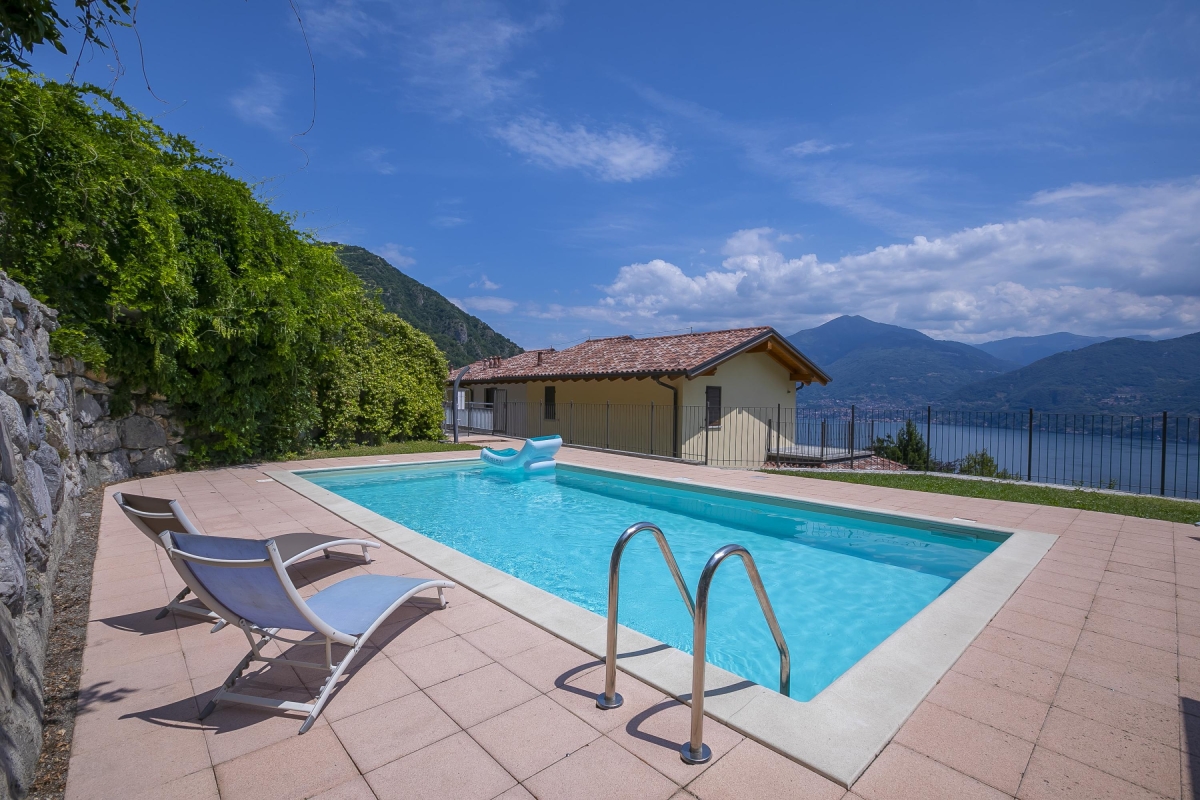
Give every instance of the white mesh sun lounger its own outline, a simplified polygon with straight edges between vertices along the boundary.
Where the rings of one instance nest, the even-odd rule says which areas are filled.
[[[177,500],[128,494],[117,492],[112,496],[118,505],[139,530],[161,547],[160,534],[168,530],[185,532],[197,536],[203,535],[184,513]],[[286,568],[321,551],[328,558],[340,558],[362,563],[370,563],[369,548],[379,548],[381,544],[373,541],[305,532],[278,534],[273,538]],[[192,590],[186,587],[155,616],[158,620],[172,612],[220,623],[220,616],[207,609],[182,602]],[[344,546],[361,547],[361,558],[354,554],[331,552],[331,548]]]
[[[201,720],[211,714],[218,702],[232,702],[307,713],[299,732],[304,734],[317,718],[342,674],[372,634],[393,612],[420,592],[437,589],[439,608],[447,604],[442,590],[456,586],[448,580],[361,574],[341,581],[304,600],[290,579],[276,541],[196,535],[167,531],[160,536],[167,552],[191,588],[204,603],[245,633],[251,648],[200,715]],[[234,692],[236,681],[256,661],[329,672],[314,702],[309,704]],[[262,655],[261,647],[273,640],[301,646],[321,646],[324,650],[323,664]],[[281,629],[316,634],[317,638],[291,639],[277,635]],[[339,662],[333,662],[333,644],[345,645],[351,649]]]

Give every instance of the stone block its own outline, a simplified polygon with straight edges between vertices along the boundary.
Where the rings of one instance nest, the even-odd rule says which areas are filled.
[[[116,449],[122,444],[117,422],[107,419],[103,419],[88,427],[80,427],[77,432],[76,439],[78,449],[90,453],[107,453]]]
[[[19,345],[16,340],[0,339],[0,355],[8,372],[4,385],[0,387],[6,393],[23,402],[30,402],[34,399],[43,376],[37,357],[34,341],[31,337],[21,336]]]
[[[0,479],[10,485],[16,484],[18,478],[16,458],[16,454],[4,420],[4,415],[0,413]]]
[[[51,509],[56,512],[62,503],[64,474],[63,465],[58,451],[44,441],[33,454],[32,459],[41,467],[47,491],[51,500]]]
[[[128,457],[124,450],[118,449],[111,452],[97,455],[94,462],[99,482],[106,483],[112,483],[122,481],[132,477],[133,473]]]
[[[174,456],[167,447],[159,447],[142,452],[142,457],[133,467],[134,473],[140,475],[148,474],[174,468],[176,464]]]
[[[19,403],[13,397],[0,392],[0,414],[3,418],[5,428],[12,443],[20,453],[24,454],[28,452],[30,444],[29,434],[23,411]]]
[[[122,420],[118,424],[122,446],[129,449],[142,450],[161,447],[166,444],[166,430],[151,418],[136,415]]]
[[[10,484],[0,484],[0,601],[10,609],[19,609],[24,601],[26,584],[24,519],[16,492]]]
[[[104,411],[93,395],[87,392],[82,392],[76,403],[76,411],[79,421],[86,426],[93,424],[104,415]]]
[[[27,522],[34,521],[38,530],[34,532],[34,541],[43,552],[46,550],[53,527],[53,509],[51,499],[42,468],[34,459],[24,459],[25,489],[28,493],[28,506],[30,513]],[[26,531],[30,530],[27,524]]]

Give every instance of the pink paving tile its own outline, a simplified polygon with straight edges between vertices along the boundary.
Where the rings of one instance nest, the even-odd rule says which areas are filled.
[[[1077,630],[1083,627],[1088,616],[1087,611],[1039,599],[1024,594],[1015,594],[1005,605],[1002,611],[1008,611],[1017,612],[1064,625]]]
[[[1102,597],[1096,597],[1090,610],[1123,619],[1172,631],[1176,631],[1176,612],[1151,608],[1146,606],[1131,603]]]
[[[1056,604],[1087,611],[1091,608],[1094,598],[1094,594],[1090,592],[1079,592],[1060,588],[1041,583],[1026,580],[1018,590],[1017,595],[1030,597]]]
[[[498,796],[495,800],[537,800],[523,786],[517,785]]]
[[[1057,688],[1060,676],[1053,671],[1018,661],[971,645],[951,669],[977,679],[1049,704]]]
[[[298,735],[216,766],[217,782],[223,798],[303,798],[315,795],[353,779],[357,774],[354,765],[328,727],[319,727],[302,736]]]
[[[206,741],[213,765],[231,760],[298,735],[304,716],[294,712],[285,713],[266,708],[222,702],[203,722]],[[294,691],[274,695],[280,698],[300,702],[309,702],[311,698]],[[319,716],[312,730],[327,726],[327,721]],[[210,698],[206,694],[205,703]]]
[[[554,637],[525,620],[513,616],[508,619],[464,634],[463,638],[495,660],[506,658],[550,641]]]
[[[1033,748],[1033,743],[1019,738],[931,703],[925,703],[919,707],[901,729],[893,741],[932,758],[964,774],[1009,794],[1015,794]]]
[[[666,800],[676,792],[678,786],[608,739],[601,737],[577,752],[569,758],[563,759],[522,783],[540,800]]]
[[[832,782],[750,740],[743,740],[726,755],[715,761],[703,774],[687,785],[688,792],[701,800],[772,800],[776,798],[802,798],[814,800],[837,800],[845,795],[845,790]]]
[[[329,724],[361,772],[367,772],[422,748],[459,731],[459,727],[423,693],[417,692]]]
[[[124,747],[144,735],[173,736],[175,731],[200,730],[199,711],[189,682],[185,681],[156,689],[138,690],[92,691],[81,692],[75,725],[72,755],[100,752],[113,747]]]
[[[1108,584],[1102,584],[1097,590],[1097,597],[1121,601],[1172,613],[1176,612],[1176,601],[1174,596],[1165,596],[1130,587]],[[1186,613],[1181,604],[1179,611]],[[1189,601],[1180,601],[1182,605]]]
[[[1037,583],[1057,588],[1084,593],[1091,593],[1096,590],[1101,573],[1096,575],[1094,579],[1086,579],[1062,574],[1043,567],[1038,567],[1027,577],[1026,582]]]
[[[989,625],[976,639],[974,645],[1019,661],[1057,672],[1063,672],[1070,657],[1071,651],[1069,647],[1054,644],[995,627]]]
[[[163,729],[146,733],[126,741],[114,741],[113,746],[71,755],[66,796],[70,800],[102,800],[106,798],[124,798],[133,793],[148,791],[209,767],[209,759],[202,732],[197,729]]]
[[[1001,792],[954,770],[932,759],[894,743],[887,746],[875,761],[852,787],[853,791],[867,800],[894,800],[898,798],[920,798],[924,800],[998,800],[1007,796]]]
[[[1172,708],[1176,707],[1179,688],[1178,682],[1173,678],[1136,669],[1120,663],[1082,653],[1076,652],[1066,670],[1068,675],[1148,701],[1158,703]]]
[[[1131,782],[1169,798],[1178,798],[1180,794],[1179,757],[1175,749],[1058,708],[1052,708],[1039,738],[1038,745]]]
[[[553,638],[548,642],[504,659],[500,663],[541,692],[549,692],[558,685],[585,671],[602,666],[602,662],[585,652],[557,638]]]
[[[1090,631],[1085,631],[1081,634],[1075,651],[1121,663],[1144,671],[1157,673],[1166,676],[1175,677],[1179,670],[1178,657],[1175,653]]]
[[[1161,796],[1129,782],[1040,747],[1036,747],[1017,796],[1023,800],[1161,800]]]
[[[1070,625],[1048,620],[1041,617],[1024,613],[1006,606],[992,619],[991,626],[999,628],[1063,647],[1073,647],[1082,625],[1082,619],[1079,625]]]
[[[461,676],[432,686],[425,690],[426,694],[461,727],[468,728],[494,716],[524,703],[539,695],[538,691],[499,664],[493,663]]]
[[[382,655],[377,654],[355,666],[344,676],[330,698],[323,712],[323,716],[330,720],[336,720],[382,704],[406,695],[417,690],[417,686],[394,664]],[[319,681],[324,681],[323,673],[313,672],[313,676],[320,675],[320,679],[306,680],[306,684],[315,692],[319,690]]]
[[[124,800],[218,800],[219,794],[214,771],[209,767],[147,790],[126,796]]]
[[[446,800],[489,800],[515,785],[516,781],[465,733],[459,733],[367,774],[366,778],[380,800]]]
[[[1176,749],[1180,747],[1179,713],[1174,709],[1142,701],[1133,697],[1065,675],[1055,699],[1055,706],[1116,728],[1160,743]]]
[[[106,692],[154,689],[188,680],[188,675],[182,654],[177,652],[162,654],[119,665],[92,666],[85,655],[80,683],[82,692]]]
[[[550,692],[548,696],[596,729],[605,733],[626,724],[641,711],[664,701],[665,695],[655,689],[620,672],[617,675],[617,691],[624,697],[625,703],[617,709],[602,710],[596,707],[595,697],[604,690],[604,670],[592,669],[574,676],[561,686]]]
[[[421,648],[433,643],[449,639],[454,636],[454,632],[443,626],[437,618],[437,612],[431,612],[417,617],[400,620],[381,627],[372,638],[372,643],[385,653],[388,657],[393,658],[401,654]]]
[[[497,715],[469,729],[468,733],[499,763],[518,780],[524,780],[599,738],[600,733],[545,696],[539,695],[528,702]]]
[[[1182,634],[1177,637],[1173,632],[1147,626],[1096,612],[1089,615],[1085,625],[1085,630],[1144,645],[1168,652],[1175,652],[1177,645],[1186,635]],[[1196,638],[1200,644],[1200,637]]]
[[[1049,704],[989,684],[963,674],[951,671],[944,676],[928,697],[928,701],[1031,742],[1035,741],[1049,708]]]
[[[711,749],[713,760],[704,765],[691,765],[684,763],[680,757],[680,748],[689,740],[690,732],[691,708],[669,698],[642,711],[623,726],[616,727],[607,734],[610,739],[677,783],[685,784],[693,780],[728,753],[744,739],[742,735],[711,719],[705,719],[703,742]]]
[[[468,633],[493,624],[513,619],[515,615],[493,603],[487,601],[481,602],[472,602],[462,603],[452,602],[450,607],[438,613],[438,620],[448,628],[458,634]]]
[[[375,800],[376,796],[364,777],[360,776],[313,796],[312,800]]]
[[[1106,571],[1101,583],[1102,586],[1120,586],[1169,597],[1174,597],[1176,593],[1176,588],[1173,581],[1161,581],[1118,572]]]
[[[488,657],[459,637],[455,637],[433,643],[424,647],[390,656],[392,660],[418,687],[426,688],[493,663]]]

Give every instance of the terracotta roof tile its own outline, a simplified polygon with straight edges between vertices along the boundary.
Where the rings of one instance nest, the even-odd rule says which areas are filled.
[[[530,351],[505,359],[485,359],[472,364],[464,383],[565,378],[592,376],[663,375],[691,373],[711,361],[771,334],[790,348],[780,334],[769,327],[748,328],[645,338],[626,336],[590,340],[561,351],[547,349]],[[814,372],[825,378],[813,365]]]

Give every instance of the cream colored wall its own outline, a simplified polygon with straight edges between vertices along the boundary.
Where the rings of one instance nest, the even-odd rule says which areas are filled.
[[[747,463],[766,461],[768,436],[773,437],[779,423],[777,417],[794,414],[795,390],[787,369],[766,353],[745,353],[720,365],[714,374],[685,382],[681,400],[685,408],[681,422],[683,439],[682,455],[691,460],[703,460],[707,451],[709,463],[719,464],[728,462]],[[721,387],[723,414],[720,425],[705,429],[706,388],[710,386]]]

